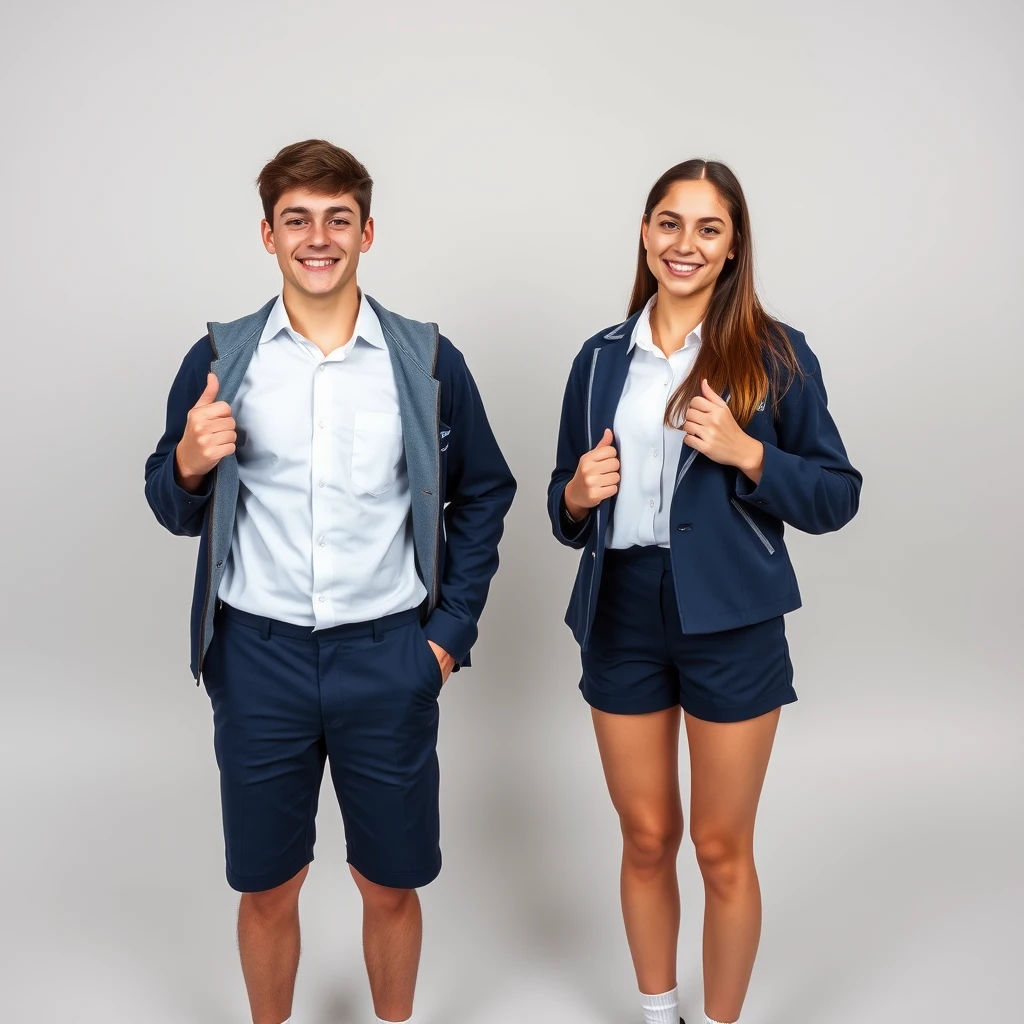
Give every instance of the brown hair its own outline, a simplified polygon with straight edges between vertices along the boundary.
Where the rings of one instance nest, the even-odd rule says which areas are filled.
[[[720,395],[728,388],[728,404],[739,425],[746,426],[762,402],[771,394],[774,407],[801,369],[791,345],[781,326],[764,311],[754,288],[752,243],[748,208],[738,179],[724,163],[695,159],[676,165],[665,172],[651,188],[644,211],[644,223],[649,224],[652,213],[678,181],[708,180],[731,216],[734,232],[734,259],[727,260],[715,284],[701,330],[701,345],[692,370],[669,401],[665,417],[667,425],[681,427],[690,400],[700,393],[702,378]],[[647,262],[647,254],[641,234],[636,275],[629,307],[629,316],[642,309],[659,285]]]
[[[319,195],[351,194],[357,201],[360,209],[361,227],[365,227],[370,211],[372,180],[366,168],[351,153],[324,140],[312,139],[286,146],[261,170],[256,182],[267,221],[273,226],[274,207],[283,194],[295,188],[305,188]]]

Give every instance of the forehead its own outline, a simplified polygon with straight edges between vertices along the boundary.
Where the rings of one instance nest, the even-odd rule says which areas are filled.
[[[670,209],[685,217],[696,219],[703,217],[717,216],[731,224],[731,219],[714,186],[705,180],[680,181],[673,184],[662,201],[655,208],[654,214],[664,209]]]
[[[314,216],[322,216],[327,212],[347,207],[358,215],[360,209],[358,201],[351,193],[324,193],[302,188],[296,188],[283,193],[274,206],[275,217],[284,210],[297,208],[307,210]]]

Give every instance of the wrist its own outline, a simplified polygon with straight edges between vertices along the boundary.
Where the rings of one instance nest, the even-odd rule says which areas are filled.
[[[573,481],[570,481],[563,490],[562,503],[565,510],[570,520],[576,523],[581,522],[589,514],[589,509],[581,505],[577,502],[573,500],[571,489]]]
[[[174,472],[175,480],[181,488],[191,493],[198,491],[202,486],[205,475],[192,472],[188,467],[184,465],[181,459],[179,450],[176,448],[174,458]]]
[[[749,445],[736,465],[739,470],[756,484],[760,481],[763,469],[764,455],[764,443],[751,438]]]

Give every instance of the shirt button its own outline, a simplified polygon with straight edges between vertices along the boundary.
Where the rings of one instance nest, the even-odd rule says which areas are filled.
[[[326,541],[324,537],[321,537],[319,541],[319,546],[321,547],[325,547],[326,545]]]
[[[318,424],[321,429],[324,428],[325,423],[324,419],[320,419]]]
[[[653,456],[656,457],[659,455],[659,450],[655,447],[652,451]]]
[[[319,371],[322,372],[324,371],[326,367],[326,363],[321,363],[318,368]]]
[[[320,596],[318,600],[319,600],[320,603],[324,603],[325,602],[325,598],[324,596]]]
[[[649,505],[652,509],[653,508],[655,507],[655,503],[654,500],[650,500]]]
[[[322,478],[318,481],[318,486],[322,489],[325,485],[325,480],[326,479]]]

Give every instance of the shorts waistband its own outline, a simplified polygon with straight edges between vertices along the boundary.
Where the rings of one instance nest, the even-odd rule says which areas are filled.
[[[653,570],[672,570],[671,549],[654,545],[648,546],[634,546],[624,549],[607,548],[605,552],[605,565],[610,566],[620,565],[624,567],[631,566]]]
[[[321,630],[276,620],[243,611],[221,602],[218,606],[218,614],[230,620],[257,630],[265,640],[272,635],[319,641],[329,641],[370,636],[379,641],[387,631],[418,621],[421,617],[420,608],[415,608],[362,622],[341,624]]]

